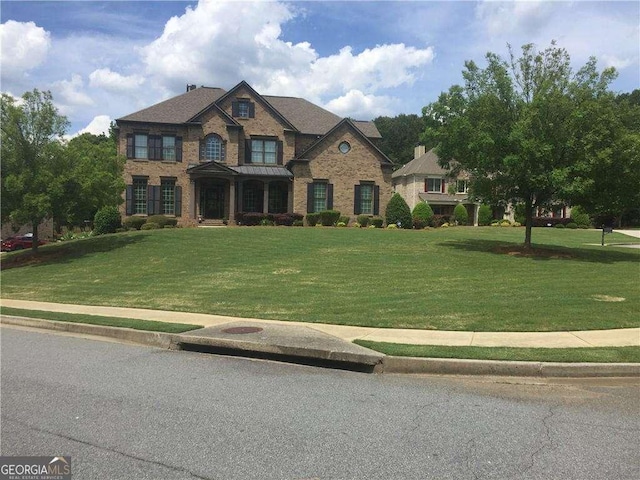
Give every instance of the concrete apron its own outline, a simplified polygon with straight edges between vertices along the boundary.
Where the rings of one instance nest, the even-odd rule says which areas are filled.
[[[53,321],[3,315],[0,319],[3,326],[16,326],[106,337],[161,348],[267,359],[333,368],[380,373],[513,376],[528,377],[640,377],[640,364],[521,362],[399,357],[387,356],[320,332],[305,327],[256,324],[249,322],[231,322],[211,328],[205,328],[180,334],[173,334],[85,324]]]

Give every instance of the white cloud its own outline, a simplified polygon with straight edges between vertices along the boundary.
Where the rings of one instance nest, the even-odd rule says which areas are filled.
[[[392,115],[397,101],[391,97],[383,96],[367,95],[358,90],[351,90],[344,95],[328,102],[324,107],[336,114],[343,117],[350,117],[359,120],[370,120],[379,116]]]
[[[144,77],[142,75],[134,74],[129,76],[125,76],[112,71],[108,68],[104,68],[93,71],[89,76],[89,84],[91,87],[100,88],[116,93],[133,91],[140,87],[145,81]]]
[[[77,74],[73,74],[70,80],[64,80],[56,82],[51,86],[54,93],[54,98],[59,107],[60,113],[67,115],[74,112],[77,107],[86,107],[93,106],[95,103],[89,95],[82,91],[84,87],[84,83],[81,76]]]
[[[559,4],[555,2],[543,1],[521,1],[507,2],[487,0],[478,3],[476,9],[476,17],[484,26],[490,35],[495,35],[510,34],[514,32],[529,35],[533,34],[545,26],[551,17],[559,9]]]
[[[80,135],[84,133],[90,133],[96,135],[104,134],[108,136],[111,123],[111,118],[107,115],[98,115],[84,128],[78,131],[74,136]]]
[[[2,74],[3,77],[14,77],[26,74],[29,71],[40,65],[45,59],[50,48],[51,44],[50,34],[41,27],[36,26],[35,22],[18,22],[10,20],[5,23],[0,25],[0,39]]]

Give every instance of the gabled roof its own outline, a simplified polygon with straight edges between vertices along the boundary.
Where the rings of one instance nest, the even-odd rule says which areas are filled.
[[[218,100],[225,92],[222,88],[200,87],[187,92],[126,116],[117,119],[123,121],[176,124],[186,123],[203,110]]]
[[[347,126],[349,128],[366,143],[378,153],[380,158],[380,163],[384,166],[392,167],[393,163],[355,124],[352,120],[345,118],[338,123],[324,135],[315,142],[297,158],[293,160],[293,162],[300,161],[308,161],[308,155],[329,138],[332,133],[343,126]]]
[[[218,105],[244,87],[250,92],[288,128],[303,134],[316,135],[325,135],[341,122],[342,118],[302,98],[279,96],[260,95],[247,82],[243,81],[227,92],[221,88],[199,87],[139,111],[117,119],[119,121],[172,124],[182,124],[194,121],[205,112],[213,108],[219,110],[226,119],[229,125],[240,126],[237,122],[222,110]],[[366,136],[373,139],[382,138],[373,121],[358,121],[352,120],[352,124]]]
[[[391,178],[396,178],[411,175],[445,175],[450,172],[446,169],[442,168],[438,163],[438,157],[433,148],[427,152],[419,157],[412,160],[393,173]]]

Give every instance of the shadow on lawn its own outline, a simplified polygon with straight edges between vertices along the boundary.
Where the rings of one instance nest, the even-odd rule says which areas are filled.
[[[508,243],[491,240],[464,240],[460,241],[447,241],[438,244],[442,246],[461,250],[524,258],[542,261],[553,260],[574,260],[587,262],[611,264],[618,262],[638,262],[638,254],[632,251],[627,252],[606,250],[606,246],[601,250],[593,248],[574,248],[558,246],[548,246],[534,245],[528,250],[524,248],[523,244],[515,243]]]
[[[29,266],[48,265],[52,264],[65,263],[83,256],[89,254],[108,252],[122,248],[126,246],[144,241],[148,234],[143,233],[139,233],[135,235],[125,234],[107,235],[72,241],[50,244],[39,247],[37,251],[25,250],[3,255],[1,263],[2,270]]]

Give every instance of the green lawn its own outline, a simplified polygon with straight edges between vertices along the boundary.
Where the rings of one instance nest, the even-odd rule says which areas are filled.
[[[203,328],[202,326],[189,324],[182,324],[126,318],[98,316],[99,315],[77,314],[12,308],[6,307],[0,307],[0,314],[37,319],[41,319],[74,323],[82,323],[103,326],[108,326],[158,332],[173,333],[180,333]]]
[[[213,229],[170,229],[119,234],[44,246],[35,257],[26,251],[2,255],[2,298],[86,304],[135,307],[275,319],[387,327],[487,331],[542,331],[640,327],[639,262],[640,250],[609,246],[600,248],[601,231],[593,231],[540,228],[533,230],[534,255],[522,254],[518,248],[524,238],[523,228],[465,227],[417,231],[344,228],[242,227]],[[616,233],[606,236],[607,243],[632,243],[633,239]]]
[[[398,344],[357,340],[354,343],[388,355],[396,356],[490,360],[522,361],[565,362],[573,363],[580,362],[625,363],[640,363],[640,347],[600,347],[578,348],[536,348],[449,346],[429,346]]]

